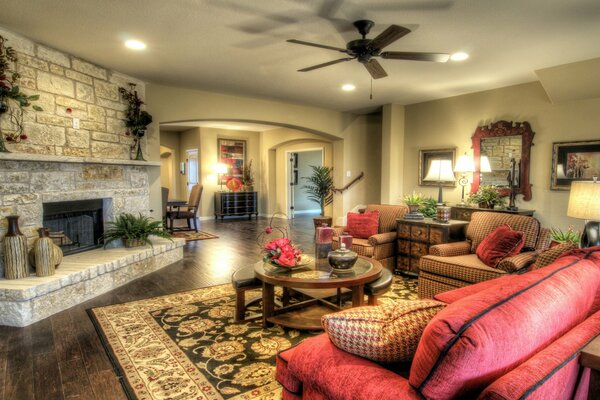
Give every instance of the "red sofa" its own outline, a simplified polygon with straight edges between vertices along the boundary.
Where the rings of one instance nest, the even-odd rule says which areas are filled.
[[[333,345],[326,334],[311,338],[277,356],[276,378],[283,385],[283,399],[452,399],[456,398],[501,399],[586,399],[590,373],[578,364],[580,350],[600,333],[600,247],[570,252],[546,267],[520,275],[512,275],[439,294],[436,299],[449,303],[426,327],[411,365],[381,365],[343,351]]]

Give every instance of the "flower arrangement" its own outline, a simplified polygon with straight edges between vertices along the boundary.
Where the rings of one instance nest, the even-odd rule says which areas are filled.
[[[134,83],[129,83],[130,89],[119,87],[119,92],[124,100],[127,102],[126,118],[123,120],[127,128],[126,135],[129,136],[133,136],[133,142],[131,146],[132,153],[137,148],[136,160],[144,160],[142,155],[140,143],[141,139],[145,134],[147,127],[152,121],[152,116],[146,111],[141,110],[141,108],[144,103],[139,97]]]
[[[262,261],[277,265],[275,266],[294,267],[299,266],[301,259],[301,251],[291,240],[288,236],[288,232],[287,227],[275,226],[273,224],[273,219],[276,215],[280,215],[287,217],[285,214],[277,213],[270,218],[269,224],[257,238],[257,242],[265,254]],[[281,237],[275,238],[265,243],[262,243],[265,237],[274,233],[282,235]]]
[[[250,160],[248,164],[243,167],[242,182],[245,188],[248,188],[253,186],[253,177],[254,175],[252,167],[252,161],[254,160]]]
[[[13,143],[17,143],[27,139],[27,135],[23,131],[23,113],[24,109],[30,106],[36,111],[43,111],[41,107],[32,104],[31,102],[39,100],[39,95],[27,95],[23,93],[18,85],[20,74],[14,70],[18,60],[15,51],[12,47],[5,45],[6,39],[0,35],[0,117],[6,113],[9,115],[11,131],[0,131],[0,152],[8,152],[4,144],[4,140]]]

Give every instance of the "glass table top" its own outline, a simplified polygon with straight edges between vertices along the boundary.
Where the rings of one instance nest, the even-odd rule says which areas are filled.
[[[365,259],[359,258],[351,269],[345,270],[341,270],[333,269],[329,264],[327,259],[316,259],[311,256],[311,260],[305,265],[292,268],[281,267],[261,261],[255,263],[255,272],[261,275],[279,277],[291,278],[306,281],[319,281],[341,279],[351,278],[366,274],[373,269],[373,264]]]

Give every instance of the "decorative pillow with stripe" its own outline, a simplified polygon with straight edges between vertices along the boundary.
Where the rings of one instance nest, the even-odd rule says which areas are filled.
[[[406,362],[412,360],[424,328],[435,315],[445,307],[445,303],[432,300],[401,300],[387,305],[351,308],[337,313],[322,316],[322,324],[331,341],[339,348],[345,351],[377,362]]]

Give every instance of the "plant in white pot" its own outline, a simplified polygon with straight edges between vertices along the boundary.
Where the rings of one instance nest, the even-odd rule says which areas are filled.
[[[325,216],[325,207],[329,205],[333,202],[333,193],[334,187],[333,183],[332,168],[325,166],[312,166],[311,164],[312,174],[311,176],[301,178],[308,182],[301,188],[306,191],[308,199],[320,205],[320,217],[315,217],[314,220],[315,227],[322,226],[324,223],[331,227],[333,217]]]

